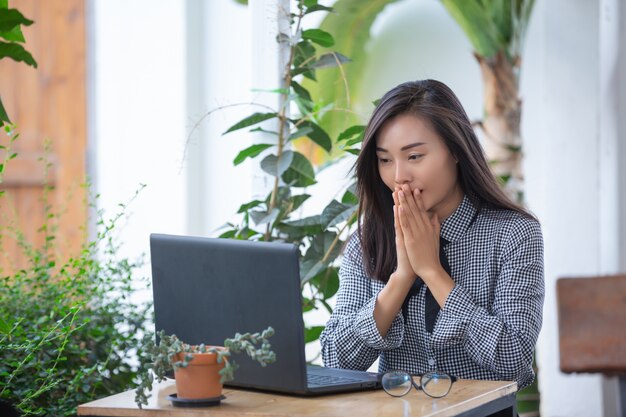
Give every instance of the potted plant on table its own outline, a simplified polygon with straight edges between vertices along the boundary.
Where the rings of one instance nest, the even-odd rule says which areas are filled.
[[[150,356],[152,361],[146,364],[140,376],[140,382],[136,390],[135,400],[139,408],[147,404],[155,375],[159,382],[163,381],[168,371],[174,370],[177,391],[177,395],[169,398],[177,405],[210,405],[219,404],[221,399],[223,383],[234,379],[234,372],[238,366],[230,357],[231,353],[239,353],[244,352],[262,366],[275,362],[276,356],[272,350],[268,338],[274,334],[273,328],[269,327],[260,333],[253,333],[237,334],[232,338],[225,339],[223,346],[188,345],[173,335],[166,335],[164,331],[159,332],[159,343],[155,344],[152,339],[147,340],[145,348]]]

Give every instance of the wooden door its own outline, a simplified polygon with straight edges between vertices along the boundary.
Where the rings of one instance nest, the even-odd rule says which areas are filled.
[[[64,255],[76,254],[84,240],[87,210],[83,185],[86,171],[86,57],[85,0],[9,0],[9,7],[16,8],[36,23],[23,29],[26,40],[25,48],[31,52],[38,64],[37,69],[6,59],[0,61],[0,94],[7,112],[20,136],[12,148],[19,155],[8,163],[1,188],[7,192],[0,200],[0,235],[5,236],[0,243],[2,276],[17,267],[24,267],[26,260],[15,240],[7,236],[12,228],[22,232],[25,240],[35,245],[42,245],[45,234],[39,230],[44,223],[44,162],[40,160],[45,156],[49,162],[48,185],[55,187],[47,194],[53,211],[61,214],[58,223],[57,237],[53,246],[55,251]],[[7,143],[3,131],[2,143]],[[46,152],[46,141],[51,149]]]

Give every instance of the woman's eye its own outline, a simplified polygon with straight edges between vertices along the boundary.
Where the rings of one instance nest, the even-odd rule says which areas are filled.
[[[388,159],[382,158],[378,158],[379,162],[382,163],[387,163],[391,161]]]
[[[409,156],[409,160],[416,160],[421,158],[422,156],[423,158],[423,154],[412,154]]]

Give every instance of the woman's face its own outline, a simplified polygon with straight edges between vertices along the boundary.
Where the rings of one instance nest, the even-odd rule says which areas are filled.
[[[385,122],[379,131],[376,140],[376,149],[378,168],[381,178],[387,187],[392,191],[407,183],[412,190],[418,188],[421,192],[426,210],[432,214],[437,213],[441,222],[450,215],[459,205],[463,197],[463,193],[457,179],[457,162],[441,138],[426,119],[408,114],[401,114]]]

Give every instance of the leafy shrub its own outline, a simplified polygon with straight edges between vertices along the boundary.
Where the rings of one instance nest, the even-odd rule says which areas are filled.
[[[146,303],[142,304],[132,299],[137,281],[134,272],[142,262],[117,258],[120,247],[115,241],[113,232],[126,207],[122,205],[119,213],[111,220],[104,219],[102,211],[96,211],[96,229],[95,238],[83,244],[79,255],[68,259],[59,259],[54,250],[57,235],[55,225],[60,215],[52,213],[50,205],[45,203],[46,221],[39,230],[45,237],[43,244],[38,248],[27,242],[22,234],[12,226],[0,225],[0,239],[15,238],[27,260],[27,266],[9,274],[0,273],[0,395],[0,399],[13,404],[23,415],[62,416],[75,415],[78,404],[133,388],[139,362],[144,360],[142,352],[137,352],[152,307]],[[51,190],[47,186],[44,196]]]

